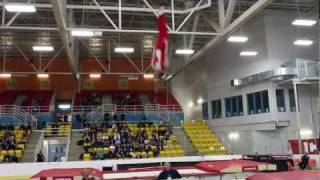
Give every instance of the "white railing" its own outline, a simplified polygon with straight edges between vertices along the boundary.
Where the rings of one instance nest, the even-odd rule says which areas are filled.
[[[300,60],[301,61],[297,61],[296,64],[298,76],[298,78],[314,78],[319,76],[319,63],[318,61]]]
[[[65,161],[68,161],[69,153],[70,146],[71,136],[71,131],[70,129],[68,135],[67,139],[66,152],[66,156]]]
[[[24,126],[31,125],[32,128],[36,129],[37,127],[37,118],[29,113],[23,110],[20,106],[10,105],[2,105],[4,106],[0,106],[0,117],[6,116],[9,117],[13,118],[14,121],[21,124],[22,124],[26,125]]]
[[[44,131],[42,130],[39,138],[37,142],[36,147],[34,151],[34,162],[38,161],[37,160],[37,154],[42,150],[44,137]],[[35,131],[34,133],[36,133]]]
[[[87,120],[90,121],[102,121],[103,119],[104,114],[103,107],[104,106],[97,106],[99,107],[95,107],[97,108],[87,114]]]

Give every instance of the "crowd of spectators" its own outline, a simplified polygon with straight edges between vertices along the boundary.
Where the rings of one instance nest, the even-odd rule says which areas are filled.
[[[168,124],[161,124],[161,125],[149,123],[128,124],[119,122],[120,123],[114,123],[111,128],[108,124],[96,125],[98,124],[87,124],[85,131],[83,135],[83,140],[79,141],[79,145],[83,145],[83,150],[80,156],[80,159],[84,159],[84,154],[90,154],[91,159],[96,160],[112,159],[123,158],[136,158],[155,157],[159,155],[161,150],[163,150],[163,146],[166,145],[169,138],[172,133],[171,128]]]
[[[95,92],[93,93],[92,93],[88,95],[81,99],[80,100],[80,105],[83,106],[97,106],[102,104],[102,94],[99,92]]]
[[[27,139],[31,133],[31,126],[25,126],[23,125],[19,127],[9,126],[0,126],[0,158],[3,162],[7,163],[14,162],[18,162],[18,160],[21,156]]]
[[[122,105],[122,106],[127,105],[135,105],[140,104],[139,100],[136,96],[135,94],[126,93],[122,93],[119,95],[114,95],[112,96],[112,100],[113,104]]]

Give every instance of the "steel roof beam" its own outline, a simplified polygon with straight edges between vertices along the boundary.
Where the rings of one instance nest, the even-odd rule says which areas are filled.
[[[181,68],[176,72],[174,74],[170,79],[174,78],[175,76],[184,71],[185,68],[191,64],[202,55],[209,49],[216,46],[217,45],[224,40],[227,36],[229,34],[234,31],[239,27],[246,22],[252,17],[258,13],[262,10],[274,0],[259,0],[243,13],[235,20],[228,26],[226,27],[220,36],[217,36],[211,40],[203,47],[197,52],[192,56],[190,58],[188,62]]]
[[[228,6],[225,19],[225,23],[224,26],[225,26],[229,25],[232,19],[233,14],[234,12],[235,6],[237,2],[237,0],[229,0]]]
[[[7,27],[11,25],[14,21],[21,13],[22,12],[19,12],[15,13],[15,15],[4,25]],[[28,4],[33,1],[31,0],[29,0],[25,3]]]
[[[74,44],[73,40],[71,36],[70,37],[66,28],[67,24],[67,21],[66,0],[58,0],[60,1],[55,0],[51,0],[53,11],[56,21],[59,31],[68,59],[68,61],[72,71],[75,75],[78,73],[78,69],[76,68],[77,60],[75,55],[75,51]]]
[[[93,0],[93,1],[97,7],[98,7],[101,12],[113,27],[117,30],[119,29],[115,24],[113,21],[109,16],[104,10],[103,8],[102,10],[102,8],[96,0]]]

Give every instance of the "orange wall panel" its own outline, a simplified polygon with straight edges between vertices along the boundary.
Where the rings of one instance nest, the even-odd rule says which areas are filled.
[[[77,81],[74,75],[63,75],[51,74],[48,80],[49,81],[49,85],[48,89],[57,90],[57,97],[64,98],[72,98],[73,94],[77,89]],[[119,90],[119,80],[127,77],[122,77],[119,75],[102,75],[101,79],[93,79],[93,89],[100,90]],[[35,74],[33,75],[15,75],[12,78],[16,79],[18,85],[13,89],[20,90],[40,90],[40,81]],[[29,62],[22,58],[7,58],[5,67],[5,71],[10,72],[34,72],[34,71]],[[155,83],[153,79],[144,79],[141,74],[138,80],[128,80],[128,90],[154,90]],[[137,73],[137,71],[133,65],[126,59],[112,59],[110,64],[111,68],[111,72],[118,72]],[[97,63],[95,59],[87,58],[80,61],[80,68],[82,72],[102,72],[101,66]],[[48,68],[48,72],[71,72],[71,69],[67,60],[68,59],[55,59]],[[0,79],[0,91],[8,90],[6,79]],[[49,63],[50,59],[41,59],[41,70]],[[40,63],[39,59],[32,59],[32,64],[39,70]],[[142,69],[141,60],[132,60],[135,65],[141,70]],[[109,61],[105,59],[100,59],[102,64],[108,69],[108,65]],[[80,83],[89,79],[89,75],[81,75]],[[150,62],[148,61],[144,61],[144,71],[149,66]],[[3,61],[0,61],[0,67],[3,67]]]

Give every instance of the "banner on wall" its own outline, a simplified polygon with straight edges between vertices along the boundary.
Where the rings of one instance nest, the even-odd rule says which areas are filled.
[[[93,86],[93,81],[89,79],[90,80],[84,80],[82,83],[82,88],[85,89],[93,89],[94,84]]]
[[[40,80],[40,89],[49,89],[49,80],[47,79],[42,79],[44,80]]]
[[[7,89],[16,89],[17,85],[17,80],[15,78],[11,78],[7,80],[6,81],[6,85]]]
[[[121,90],[125,90],[129,88],[128,85],[128,79],[119,79],[119,89]]]

